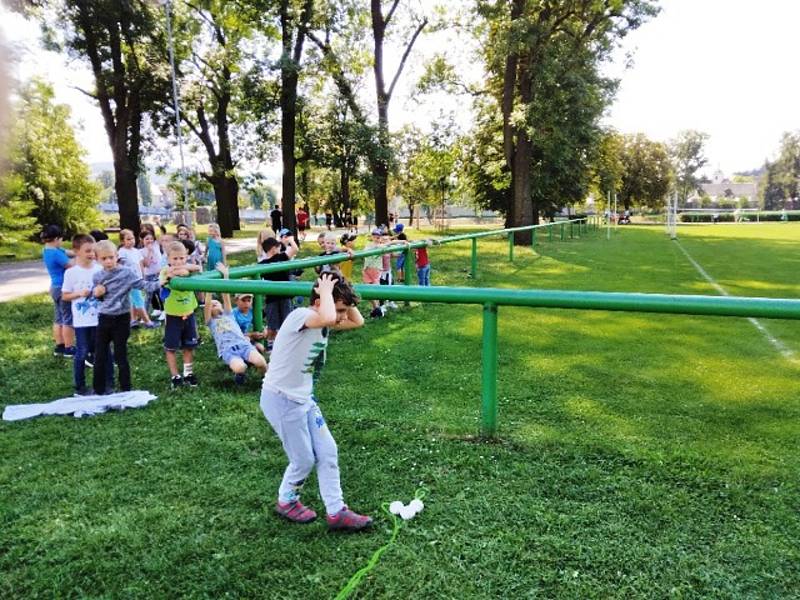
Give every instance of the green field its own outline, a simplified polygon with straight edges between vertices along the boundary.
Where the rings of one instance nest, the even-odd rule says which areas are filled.
[[[259,382],[254,378],[235,390],[207,335],[195,361],[202,387],[170,393],[158,332],[136,332],[130,345],[134,384],[161,396],[147,408],[89,418],[53,417],[0,425],[0,597],[190,597],[331,598],[389,537],[390,521],[379,513],[382,501],[410,499],[421,484],[428,489],[425,512],[409,523],[356,593],[357,598],[787,598],[800,596],[800,377],[800,322],[761,320],[768,332],[796,354],[788,360],[746,319],[506,308],[499,309],[499,441],[477,440],[480,398],[481,308],[476,306],[425,305],[406,308],[356,331],[335,335],[317,395],[338,443],[345,496],[352,507],[378,517],[371,534],[328,535],[320,522],[301,527],[278,520],[271,509],[285,461],[281,447],[258,408]],[[478,281],[468,279],[469,241],[432,249],[433,284],[718,295],[659,228],[620,228],[608,242],[605,234],[517,249],[514,263],[509,263],[505,240],[481,240]],[[800,298],[800,224],[679,227],[682,247],[730,294]],[[71,365],[50,357],[49,300],[43,295],[3,305],[0,317],[0,385],[3,403],[47,401],[71,393]],[[313,480],[304,498],[321,511]]]

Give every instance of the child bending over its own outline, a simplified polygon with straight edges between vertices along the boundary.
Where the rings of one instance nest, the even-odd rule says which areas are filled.
[[[357,307],[359,299],[348,282],[334,274],[326,273],[320,276],[312,294],[310,307],[301,307],[290,313],[277,335],[269,369],[264,379],[260,402],[261,409],[281,441],[289,462],[279,488],[276,509],[279,515],[297,523],[308,523],[316,518],[316,512],[300,503],[300,492],[307,477],[316,465],[320,493],[325,504],[328,528],[332,530],[359,531],[373,523],[370,517],[355,513],[345,505],[341,488],[336,444],[317,404],[313,393],[314,373],[324,358],[330,329],[351,329],[361,327],[364,321]]]

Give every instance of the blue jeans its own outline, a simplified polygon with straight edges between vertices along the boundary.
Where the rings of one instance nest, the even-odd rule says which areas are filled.
[[[76,390],[82,390],[86,388],[85,373],[85,360],[94,350],[96,339],[96,327],[75,327],[76,352],[73,362],[73,371],[74,383]],[[113,389],[114,385],[113,358],[106,363],[106,375],[107,389]]]
[[[431,268],[430,264],[423,267],[417,268],[418,284],[420,286],[430,286],[430,276]]]

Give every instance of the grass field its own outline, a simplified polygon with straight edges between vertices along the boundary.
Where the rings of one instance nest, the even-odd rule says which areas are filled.
[[[202,387],[170,393],[158,332],[136,332],[130,345],[135,386],[160,395],[148,408],[84,419],[54,417],[0,425],[0,595],[4,598],[54,597],[232,597],[331,598],[388,538],[390,525],[379,509],[382,502],[410,498],[420,484],[429,489],[425,511],[402,530],[398,540],[355,594],[360,598],[628,598],[632,597],[785,598],[800,596],[800,381],[797,360],[787,359],[746,319],[500,308],[498,442],[479,442],[481,311],[478,306],[414,306],[333,339],[317,395],[339,445],[344,493],[352,507],[378,516],[372,533],[347,536],[327,534],[322,523],[292,527],[271,512],[285,461],[281,447],[258,408],[259,382],[253,378],[236,390],[206,335],[195,361]],[[469,242],[432,249],[433,284],[699,294],[717,294],[659,228],[621,228],[610,242],[603,235],[518,249],[512,265],[504,239],[480,241],[479,279],[468,279]],[[734,294],[800,298],[800,225],[682,226],[680,244],[722,286]],[[71,393],[71,365],[50,357],[48,298],[37,296],[4,305],[0,318],[0,384],[3,403],[47,401]],[[800,357],[800,323],[763,320],[769,332]],[[315,481],[310,481],[304,498],[319,510]]]

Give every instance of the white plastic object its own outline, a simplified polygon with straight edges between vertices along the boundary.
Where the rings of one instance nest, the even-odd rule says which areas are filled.
[[[397,515],[400,515],[405,506],[401,501],[397,500],[390,503],[389,508],[390,513]]]
[[[416,511],[409,506],[404,506],[400,511],[400,515],[402,519],[406,520],[410,520],[416,515]]]
[[[407,505],[416,512],[414,513],[418,513],[422,511],[424,507],[424,504],[421,499],[415,498]]]

